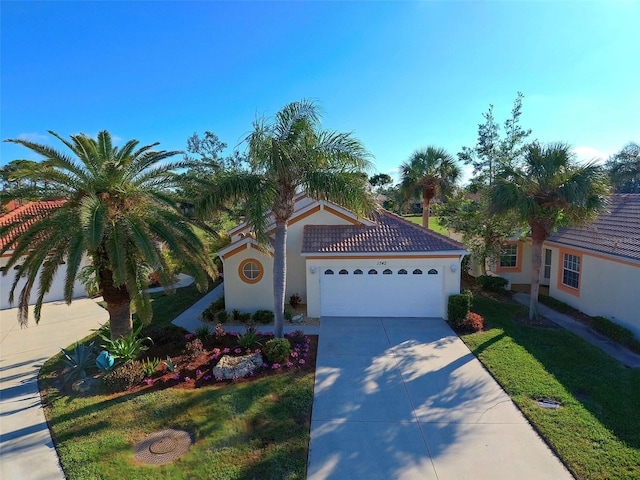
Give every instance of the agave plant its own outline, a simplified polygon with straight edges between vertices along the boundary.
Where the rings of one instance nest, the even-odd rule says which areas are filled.
[[[136,359],[142,352],[147,350],[148,346],[144,343],[148,341],[148,342],[154,343],[150,337],[145,337],[137,338],[142,329],[142,325],[128,336],[114,339],[112,339],[102,334],[100,336],[104,342],[102,346],[107,351],[116,359],[123,363]]]
[[[95,363],[96,354],[94,344],[82,344],[76,343],[74,349],[72,350],[61,349],[63,354],[62,360],[68,370],[64,377],[64,381],[67,382],[87,377],[87,372]]]

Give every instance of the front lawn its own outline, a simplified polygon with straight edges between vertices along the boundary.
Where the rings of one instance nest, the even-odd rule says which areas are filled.
[[[72,479],[196,479],[305,479],[313,391],[315,354],[311,352],[307,363],[296,367],[262,370],[250,378],[222,381],[211,378],[210,368],[168,381],[161,366],[151,378],[124,393],[108,393],[102,388],[85,395],[75,394],[61,379],[60,355],[48,361],[41,370],[40,385],[46,414],[66,478]],[[157,466],[143,465],[134,457],[134,445],[155,432],[166,429],[186,430],[194,442],[187,454],[172,464]],[[201,296],[194,288],[184,288],[175,295],[153,295],[154,320],[151,326],[162,327]],[[171,358],[184,365],[184,360],[172,354]],[[209,351],[197,357],[209,359]]]
[[[578,479],[640,479],[640,370],[629,369],[573,334],[562,329],[527,325],[516,320],[527,315],[526,308],[477,297],[473,310],[483,315],[488,323],[487,330],[480,333],[462,336],[463,340],[502,386],[538,431],[543,436]],[[556,410],[539,408],[535,400],[548,399],[561,402],[562,407]]]
[[[430,216],[429,221],[429,229],[449,237],[449,233],[447,228],[440,225],[437,218],[438,217]],[[411,222],[422,226],[422,214],[411,214],[409,215],[404,215],[403,217]]]

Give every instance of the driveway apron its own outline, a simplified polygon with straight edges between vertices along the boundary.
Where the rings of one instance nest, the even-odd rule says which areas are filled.
[[[37,377],[40,368],[45,361],[74,342],[84,337],[107,321],[108,313],[91,299],[77,299],[69,306],[62,302],[54,302],[43,305],[41,320],[37,326],[31,318],[29,328],[21,329],[17,322],[17,309],[0,310],[0,478],[14,480],[55,480],[64,478],[41,405]]]
[[[308,470],[308,479],[353,479],[454,480],[572,479],[570,473],[537,434],[501,388],[442,319],[329,317],[322,320],[319,339]]]

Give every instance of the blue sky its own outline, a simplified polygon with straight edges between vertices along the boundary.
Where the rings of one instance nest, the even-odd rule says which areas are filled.
[[[498,121],[506,119],[518,91],[525,93],[522,122],[541,142],[564,141],[573,145],[581,158],[607,157],[631,141],[640,141],[640,1],[584,1],[296,2],[19,2],[1,1],[1,138],[25,138],[65,148],[46,134],[48,129],[66,135],[82,132],[92,135],[105,128],[122,141],[137,138],[144,144],[159,141],[161,149],[185,149],[187,136],[210,129],[233,148],[249,132],[256,115],[272,115],[286,103],[303,98],[315,99],[323,109],[323,128],[353,132],[373,154],[377,172],[391,173],[419,147],[437,144],[456,154],[463,145],[474,146],[482,114],[493,103]],[[22,147],[1,143],[0,164],[19,158],[37,159]]]

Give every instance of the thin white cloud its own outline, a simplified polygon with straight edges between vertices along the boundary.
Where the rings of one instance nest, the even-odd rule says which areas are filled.
[[[51,138],[47,135],[42,134],[34,132],[35,133],[22,133],[17,136],[17,139],[26,141],[35,142],[48,142]]]
[[[595,160],[598,163],[604,163],[611,155],[611,153],[601,151],[593,147],[587,146],[581,146],[573,148],[573,150],[579,162],[590,162]]]

